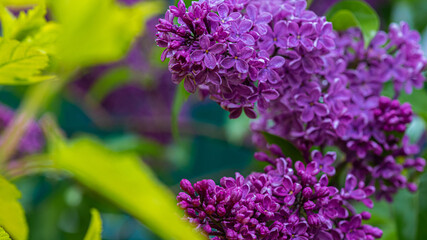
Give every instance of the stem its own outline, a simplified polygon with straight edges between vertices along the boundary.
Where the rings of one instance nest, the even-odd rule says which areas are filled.
[[[44,107],[49,101],[63,86],[68,78],[61,79],[57,79],[37,84],[30,88],[24,100],[18,110],[12,122],[4,131],[1,137],[4,140],[0,148],[0,169],[4,169],[4,166],[7,162],[14,154],[19,143],[26,131],[32,119],[34,119],[38,113],[40,109]]]

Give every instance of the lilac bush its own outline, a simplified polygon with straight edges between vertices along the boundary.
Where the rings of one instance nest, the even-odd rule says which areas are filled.
[[[174,83],[183,83],[186,90],[193,93],[199,91],[202,96],[208,96],[231,114],[229,118],[238,118],[243,111],[249,118],[257,118],[251,125],[254,143],[268,153],[256,153],[255,157],[270,164],[263,173],[253,173],[245,178],[237,173],[235,179],[224,177],[219,187],[211,180],[203,180],[192,185],[187,179],[180,182],[184,193],[178,194],[179,205],[185,209],[189,220],[215,239],[373,239],[381,237],[381,230],[362,223],[362,219],[370,219],[368,212],[356,213],[354,202],[362,202],[368,207],[373,208],[372,197],[391,201],[400,188],[416,191],[415,176],[424,169],[425,160],[419,156],[420,148],[409,140],[405,133],[414,116],[411,105],[397,100],[401,94],[411,94],[414,88],[422,88],[425,80],[423,73],[427,63],[419,44],[420,36],[405,23],[391,24],[387,32],[378,31],[371,41],[365,40],[361,29],[355,27],[342,31],[335,31],[331,22],[307,9],[306,0],[272,0],[268,1],[226,0],[206,0],[192,3],[187,9],[181,0],[177,7],[171,6],[157,26],[157,45],[165,48],[161,60],[169,59],[169,67]],[[289,142],[302,153],[301,159],[289,159],[286,151],[281,153],[275,145],[268,144],[265,133],[277,136]],[[384,88],[391,86],[394,96],[390,98],[383,95]],[[337,152],[325,152],[326,147],[334,147]],[[343,176],[346,180],[341,188],[338,181]]]

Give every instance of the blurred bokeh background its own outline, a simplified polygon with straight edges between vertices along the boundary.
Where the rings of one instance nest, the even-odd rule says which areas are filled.
[[[233,176],[236,171],[246,174],[252,171],[260,171],[264,166],[253,159],[254,147],[251,142],[249,128],[250,120],[242,116],[236,120],[229,120],[227,113],[216,104],[207,99],[202,100],[196,96],[191,96],[184,106],[179,116],[179,138],[173,138],[171,132],[171,112],[176,87],[170,80],[167,64],[160,61],[161,49],[155,46],[155,40],[157,17],[148,21],[145,33],[136,40],[127,56],[123,59],[114,63],[79,70],[77,77],[68,83],[64,90],[53,99],[48,111],[57,116],[58,124],[69,137],[90,134],[96,136],[118,151],[137,151],[157,175],[176,194],[179,190],[179,182],[183,177],[192,181],[204,178],[211,178],[217,181],[224,176]],[[100,210],[103,221],[103,238],[108,240],[131,239],[159,239],[143,225],[94,193],[88,190],[69,178],[55,174],[29,176],[14,181],[23,194],[21,201],[25,209],[30,231],[30,240],[51,240],[60,239],[67,240],[82,239],[90,222],[90,209],[94,207]],[[369,0],[368,2],[377,10],[381,18],[383,29],[391,22],[405,21],[421,33],[423,49],[427,52],[427,0]],[[411,215],[417,214],[417,209],[410,207],[414,198],[403,191],[391,206],[383,202],[376,203],[371,222],[383,228],[385,233],[383,239],[403,239],[397,229],[398,224],[411,224]],[[11,109],[17,109],[27,87],[4,87],[0,89],[0,101],[3,105],[0,109],[0,127],[2,128],[10,121]],[[36,145],[41,137],[28,135],[29,141],[27,149],[21,149],[22,153],[42,151],[43,146]],[[323,0],[313,0],[312,9],[321,15],[335,1]],[[133,4],[139,0],[119,0],[124,4]],[[408,215],[401,215],[394,209],[402,209]],[[164,1],[164,7],[175,3],[172,1]]]

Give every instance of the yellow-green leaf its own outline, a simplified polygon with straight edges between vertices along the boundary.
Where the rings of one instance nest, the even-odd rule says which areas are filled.
[[[21,195],[17,188],[12,184],[7,181],[4,177],[0,176],[0,226],[4,228],[10,235],[14,240],[23,240],[27,239],[28,233],[28,229],[23,209],[18,201]]]
[[[56,55],[57,53],[57,45],[60,28],[59,24],[53,22],[49,22],[41,28],[34,36],[26,39],[26,42],[30,43],[33,47],[49,55]]]
[[[182,219],[183,213],[176,205],[176,200],[170,191],[161,183],[157,179],[148,166],[145,165],[138,156],[132,153],[119,153],[111,151],[95,140],[88,138],[82,138],[67,144],[63,142],[57,137],[50,136],[49,141],[51,152],[51,158],[54,162],[56,168],[70,172],[77,181],[114,203],[119,207],[132,215],[164,239],[190,239],[195,240],[204,238],[196,231],[192,225]]]
[[[46,23],[45,14],[46,16],[46,8],[44,4],[40,4],[31,9],[27,13],[24,11],[20,11],[19,15],[17,18],[5,8],[3,7],[0,15],[2,24],[3,33],[3,37],[7,39],[15,39],[21,41],[28,37],[36,34]]]
[[[161,10],[160,2],[144,2],[136,4],[132,6],[122,6],[113,0],[52,0],[51,2],[54,16],[62,26],[59,41],[59,56],[64,64],[75,66],[84,66],[114,61],[119,59],[126,54],[133,40],[142,30],[148,17],[152,16]]]
[[[91,209],[91,214],[92,216],[89,228],[85,236],[84,240],[101,240],[102,226],[102,221],[100,215],[100,213],[95,209]]]
[[[34,48],[29,43],[21,43],[15,40],[1,39],[0,37],[0,84],[27,84],[47,80],[52,78],[52,76],[40,76],[42,70],[48,66],[48,56],[42,52]]]
[[[0,240],[11,240],[10,237],[10,236],[1,226],[0,228]]]
[[[0,4],[2,4],[5,6],[21,7],[30,6],[37,4],[41,4],[45,3],[45,0],[0,0]]]

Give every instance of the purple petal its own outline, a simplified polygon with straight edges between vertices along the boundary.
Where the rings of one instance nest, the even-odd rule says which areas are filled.
[[[356,185],[357,185],[357,181],[354,175],[350,174],[349,174],[346,179],[345,186],[345,190],[348,192],[353,191],[351,190],[355,189]]]
[[[195,80],[196,84],[199,85],[200,85],[206,82],[208,74],[208,72],[206,71],[201,71],[196,75]]]
[[[282,67],[285,63],[285,59],[283,57],[279,56],[277,56],[273,57],[270,61],[269,64],[268,64],[270,68],[276,69]]]
[[[253,36],[247,33],[244,34],[243,33],[240,37],[240,40],[246,45],[251,46],[255,44],[255,40]]]
[[[226,69],[228,69],[232,68],[235,64],[236,60],[233,58],[229,57],[224,59],[221,61],[221,66]]]
[[[226,48],[226,46],[227,45],[218,43],[214,45],[209,48],[209,52],[210,52],[214,54],[220,54],[224,52]]]
[[[324,116],[328,114],[329,112],[328,108],[327,108],[326,104],[316,103],[315,103],[313,107],[313,109],[317,116]]]
[[[312,107],[306,107],[303,111],[301,116],[301,120],[304,122],[308,122],[312,120],[314,117],[314,113],[311,108]]]
[[[239,51],[237,44],[230,44],[228,49],[231,56],[237,56],[237,55]]]
[[[221,21],[220,17],[216,14],[212,12],[211,12],[207,15],[207,19],[214,22],[219,22]]]
[[[318,164],[323,163],[322,158],[322,153],[320,151],[316,150],[313,150],[311,154],[312,160],[317,162],[320,163]]]
[[[305,36],[309,36],[314,32],[314,28],[315,29],[313,24],[312,23],[308,23],[306,22],[302,24],[300,30],[299,28],[299,33],[302,37]]]
[[[252,119],[254,119],[258,116],[257,115],[253,109],[251,108],[244,108],[244,113],[245,111],[246,116]]]
[[[255,19],[257,16],[257,12],[258,12],[256,7],[255,6],[251,4],[250,6],[249,4],[246,8],[247,15],[248,15],[251,20],[255,20]]]
[[[294,229],[294,233],[297,235],[302,235],[306,233],[307,231],[307,224],[303,222],[301,222],[297,224]]]
[[[240,18],[241,16],[241,14],[237,12],[234,12],[230,14],[228,18],[229,21],[234,21]]]
[[[276,37],[288,35],[288,27],[285,21],[279,21],[279,22],[275,24],[274,28],[274,32],[276,36]]]
[[[245,33],[249,31],[252,27],[253,25],[252,21],[251,21],[247,19],[243,19],[243,21],[242,19],[239,25],[239,30],[238,28],[239,33]]]
[[[240,59],[244,59],[245,60],[249,58],[253,55],[253,49],[248,47],[243,47],[245,48],[242,48],[240,53],[239,56]]]
[[[193,54],[192,52],[190,56],[193,61],[198,62],[203,60],[205,53],[205,51],[197,50],[193,52]]]
[[[300,41],[303,46],[304,46],[306,50],[310,51],[314,48],[313,47],[314,44],[312,40],[305,37],[302,37]]]
[[[288,40],[287,45],[290,47],[297,47],[299,45],[299,41],[296,36],[292,35],[288,37]]]
[[[297,23],[295,22],[290,22],[287,27],[289,33],[290,33],[296,36],[299,34],[299,27]]]
[[[222,82],[220,75],[215,71],[208,71],[207,80],[208,81],[216,85],[220,85]]]
[[[208,36],[205,35],[201,37],[200,40],[200,47],[205,50],[207,50],[208,49],[210,45],[210,41]]]
[[[222,5],[218,6],[218,13],[221,19],[225,19],[228,15],[229,13],[229,9],[227,5],[228,4],[220,4]]]
[[[214,69],[216,67],[217,63],[215,58],[212,53],[209,53],[205,54],[204,62],[207,68],[212,69]]]
[[[191,77],[187,76],[184,81],[184,87],[188,92],[193,93],[196,91],[196,86],[194,81]]]
[[[241,73],[247,73],[248,71],[248,67],[249,69],[248,63],[240,59],[237,59],[236,62],[236,70]]]
[[[336,152],[328,152],[324,157],[324,164],[329,165],[330,165],[335,161],[336,157]]]
[[[230,113],[229,118],[232,119],[237,119],[239,116],[240,118],[240,116],[242,112],[242,108],[238,108],[230,110]]]
[[[353,199],[357,200],[361,200],[367,197],[366,196],[366,195],[364,191],[360,189],[359,189],[352,191],[350,194]]]
[[[260,14],[259,15],[256,22],[258,24],[267,24],[271,22],[273,18],[273,17],[270,13],[266,12]]]
[[[280,96],[278,92],[276,91],[278,90],[272,89],[267,89],[262,91],[262,96],[267,99],[270,100],[274,100],[278,98]]]

